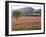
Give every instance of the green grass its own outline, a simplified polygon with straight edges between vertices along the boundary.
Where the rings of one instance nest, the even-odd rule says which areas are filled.
[[[24,30],[37,30],[41,29],[41,26],[39,22],[39,24],[29,23],[23,23],[19,24],[15,24],[13,27],[12,25],[12,31]]]

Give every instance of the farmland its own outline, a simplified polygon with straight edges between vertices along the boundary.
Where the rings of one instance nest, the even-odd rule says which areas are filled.
[[[41,29],[41,9],[35,9],[31,7],[25,7],[23,8],[17,9],[12,11],[12,31],[16,31],[23,30],[37,30]]]
[[[40,16],[31,16],[29,17],[22,17],[18,18],[15,22],[15,18],[14,21],[14,26],[12,23],[12,31],[23,30],[37,30],[41,29],[41,20],[40,22],[41,18]]]

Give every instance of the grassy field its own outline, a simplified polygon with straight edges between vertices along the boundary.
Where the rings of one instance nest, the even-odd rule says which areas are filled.
[[[29,23],[20,23],[22,24],[17,24],[13,26],[12,27],[12,31],[24,30],[37,30],[41,29],[41,26],[39,22],[39,24]]]

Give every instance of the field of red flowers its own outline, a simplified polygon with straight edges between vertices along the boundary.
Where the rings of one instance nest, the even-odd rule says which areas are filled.
[[[30,22],[35,23],[40,23],[41,19],[41,17],[37,16],[33,17],[35,16],[30,16],[32,17],[22,17],[17,19],[16,23],[24,23],[29,22],[32,23]]]
[[[21,17],[16,20],[15,25],[12,25],[12,29],[13,31],[20,30],[36,30],[41,29],[41,17],[39,16],[29,16],[25,17]]]

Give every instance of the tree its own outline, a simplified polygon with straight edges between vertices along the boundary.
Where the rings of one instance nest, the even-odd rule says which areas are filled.
[[[16,19],[21,16],[21,13],[19,11],[15,10],[13,11],[12,12],[12,18],[14,16]]]

